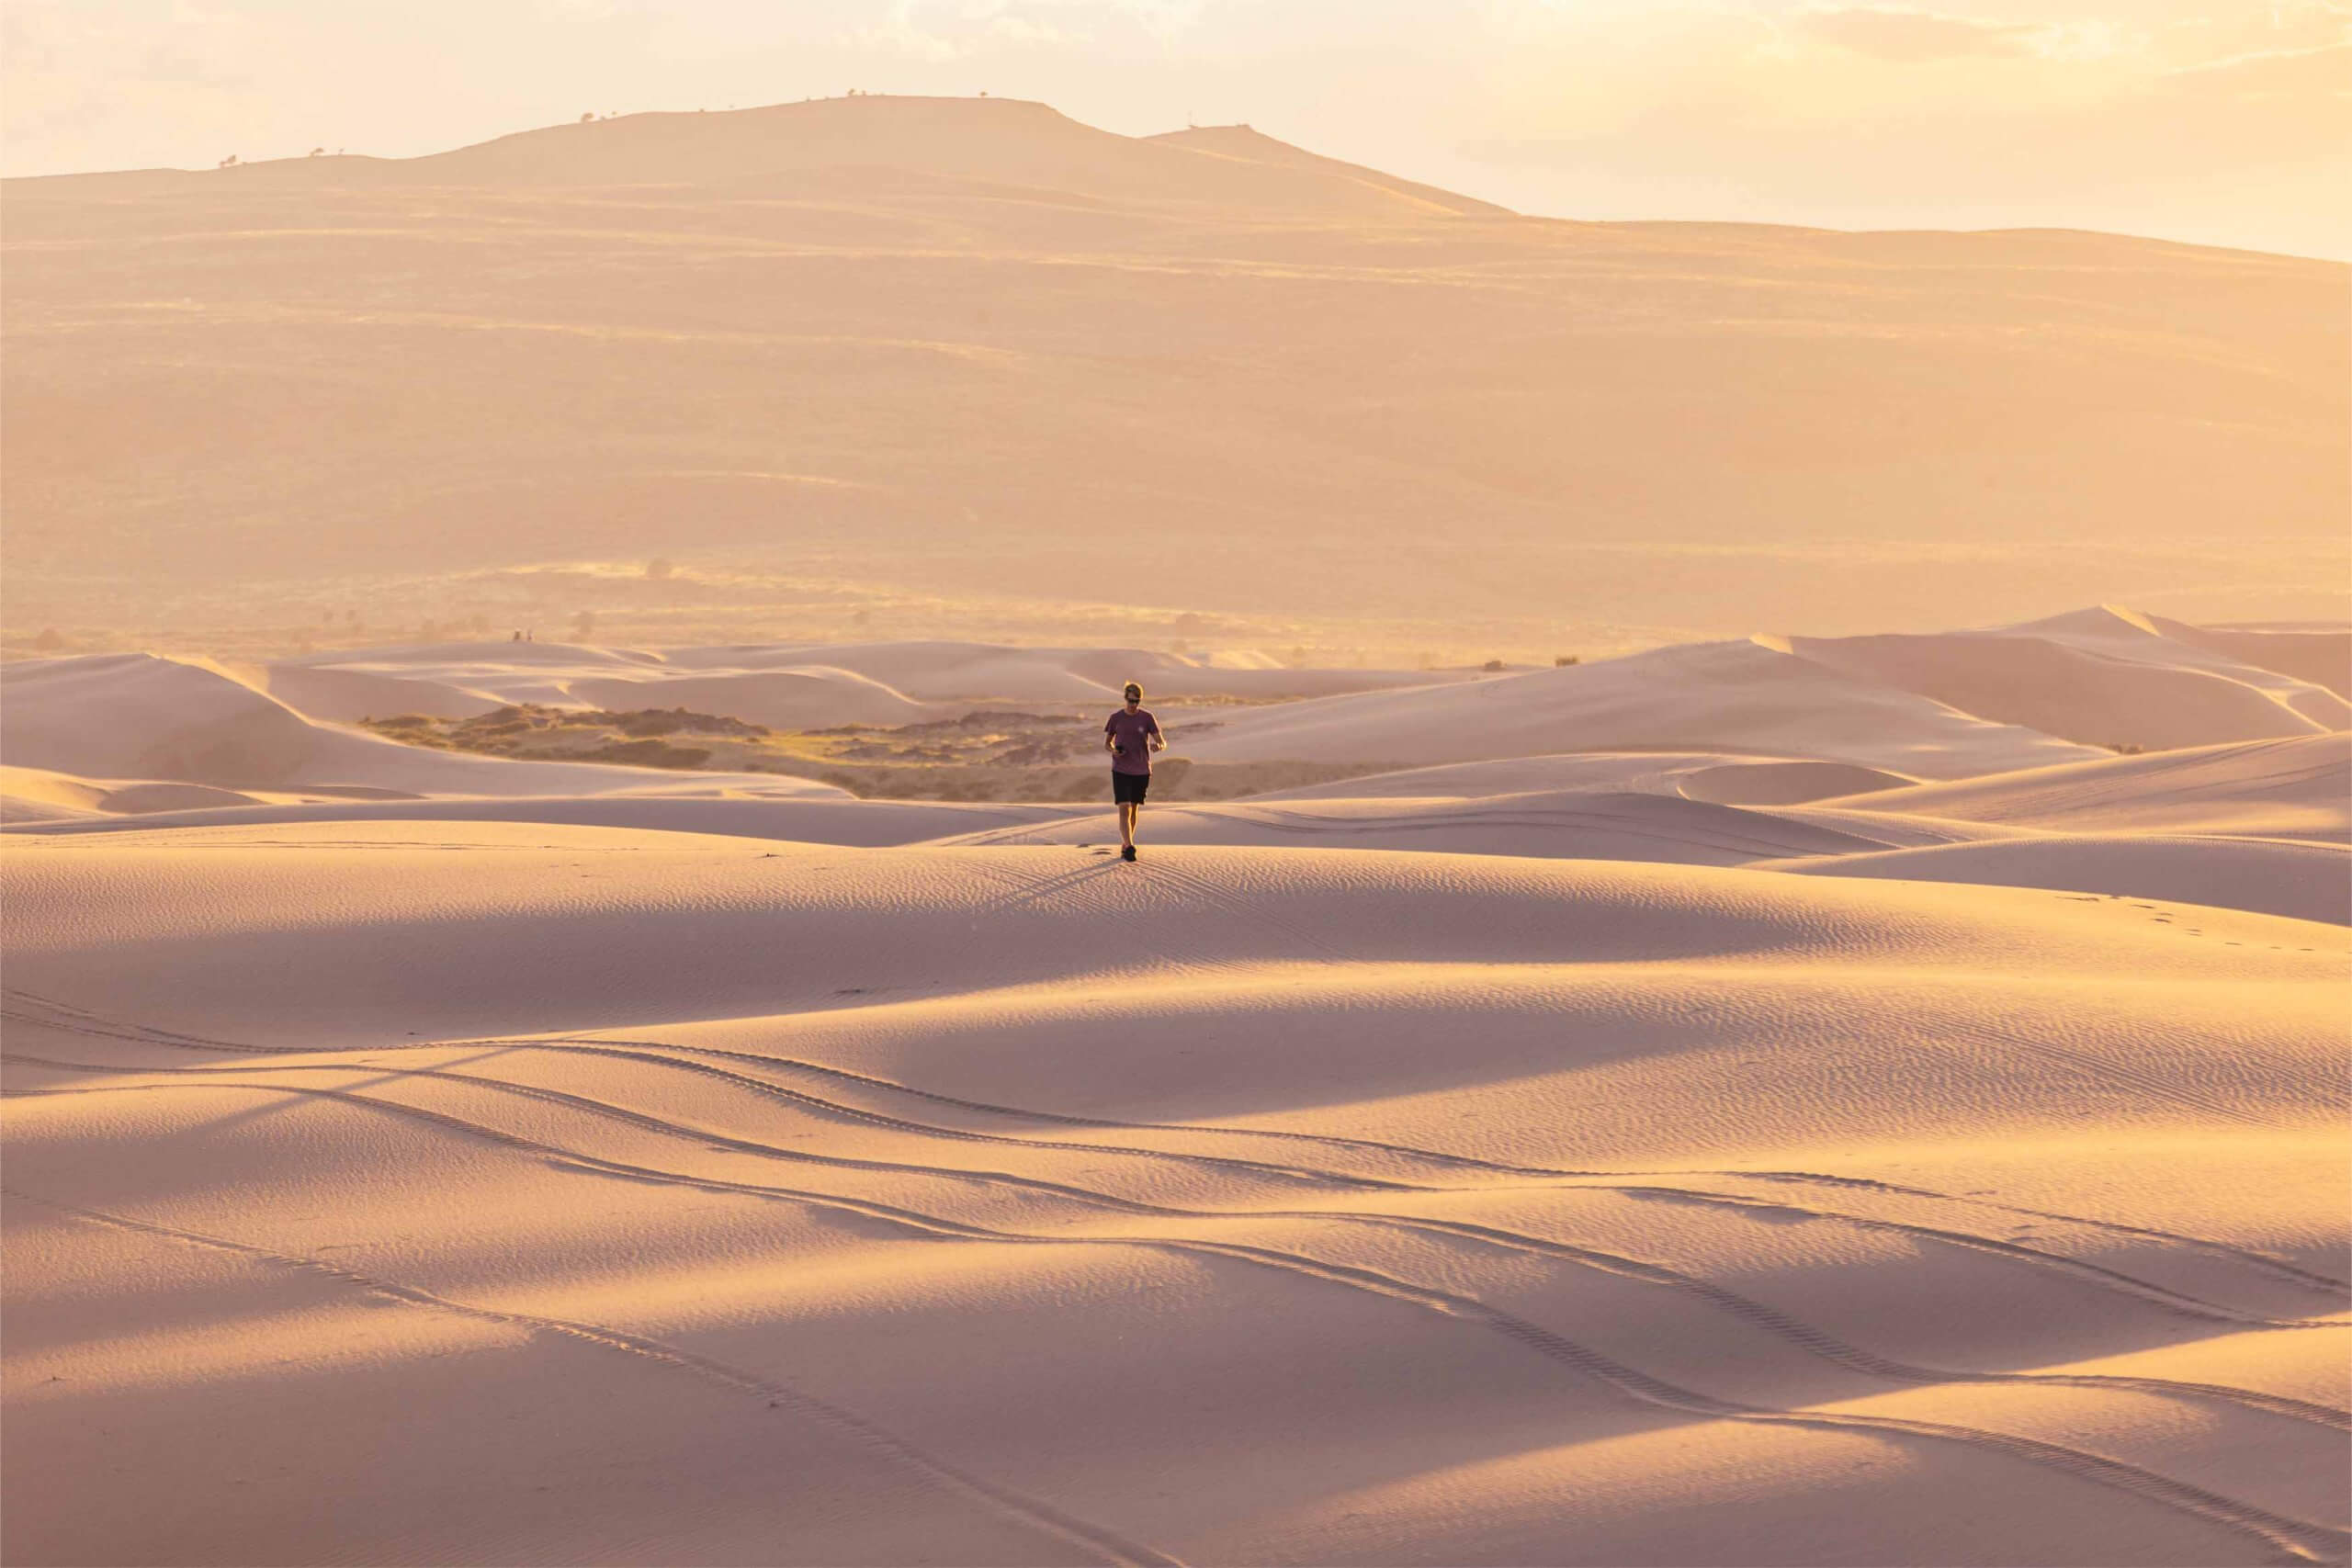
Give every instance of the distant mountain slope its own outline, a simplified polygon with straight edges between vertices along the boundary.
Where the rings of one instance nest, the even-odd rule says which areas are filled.
[[[400,160],[344,156],[273,160],[208,171],[153,171],[8,182],[48,199],[101,189],[111,195],[230,185],[284,190],[428,186],[501,189],[624,186],[751,192],[909,176],[1006,191],[1266,210],[1303,217],[1395,220],[1451,215],[1513,216],[1507,209],[1315,155],[1267,138],[1193,140],[1194,133],[1133,139],[1074,122],[1045,104],[1020,100],[860,96],[718,112],[649,113],[534,129],[435,154]]]
[[[1303,170],[1338,177],[1401,195],[1442,210],[1458,214],[1499,217],[1516,217],[1509,209],[1355,164],[1317,154],[1257,131],[1246,125],[1194,127],[1146,139],[1153,142],[1254,164]]]
[[[926,629],[993,640],[1165,646],[1182,611],[1411,664],[1423,649],[1593,652],[1795,624],[1826,635],[1885,625],[1955,625],[2138,592],[2192,620],[2337,615],[2352,555],[2352,395],[2338,265],[2088,233],[1857,234],[1725,224],[1588,224],[1522,217],[1226,127],[1131,139],[1015,100],[861,97],[551,126],[419,159],[326,158],[0,184],[8,625],[139,628],[141,638],[316,625],[320,605],[398,604],[403,627],[452,618],[561,624],[583,608],[641,607],[664,641],[847,640],[855,602],[922,604]],[[728,581],[793,579],[786,625],[695,575],[705,565]],[[611,572],[658,556],[684,567],[662,589]]]

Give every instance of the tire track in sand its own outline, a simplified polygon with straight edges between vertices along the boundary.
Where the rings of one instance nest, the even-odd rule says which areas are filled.
[[[204,1077],[235,1071],[382,1073],[464,1083],[558,1105],[718,1150],[834,1168],[861,1169],[985,1185],[1058,1197],[1132,1214],[1241,1218],[1265,1211],[1218,1212],[1175,1209],[1009,1172],[859,1158],[794,1150],[673,1122],[585,1097],[500,1078],[431,1068],[396,1069],[369,1065],[294,1064],[279,1066],[119,1069],[13,1054],[0,1059],[120,1076],[162,1075]],[[1570,1190],[1602,1190],[1727,1209],[1749,1218],[1760,1213],[1844,1223],[1864,1229],[1936,1241],[2026,1264],[2194,1321],[2267,1330],[2331,1328],[2342,1324],[2309,1318],[2283,1318],[2215,1303],[2104,1266],[1990,1237],[1733,1194],[1647,1184],[1592,1181],[1574,1183]],[[401,1109],[428,1118],[441,1115],[396,1101],[372,1100],[349,1090],[221,1081],[209,1087],[268,1090]],[[4,1092],[3,1099],[208,1087],[147,1084]],[[1459,1189],[1400,1188],[1415,1194],[1442,1195]]]
[[[2288,1283],[2335,1295],[2352,1289],[2352,1281],[2318,1272],[2260,1250],[2169,1230],[1993,1201],[1878,1179],[1805,1171],[1725,1169],[1607,1170],[1525,1165],[1353,1136],[1192,1122],[1147,1122],[1088,1117],[961,1098],[810,1060],[647,1039],[610,1036],[543,1035],[441,1043],[451,1045],[509,1044],[618,1045],[722,1058],[820,1077],[860,1089],[967,1111],[1050,1125],[1292,1142],[1478,1172],[1581,1184],[1620,1177],[1709,1176],[1871,1191],[2063,1223],[2113,1235],[2175,1246],[2248,1267]],[[1344,1185],[1377,1179],[1302,1167],[1298,1169]],[[1419,1190],[1459,1190],[1419,1183],[1378,1181],[1377,1185]],[[1182,1153],[1129,1147],[1127,1153],[1183,1158]],[[1046,1147],[1082,1147],[1054,1140],[1017,1140]]]
[[[1341,1285],[1490,1330],[1647,1406],[1714,1419],[1927,1439],[2014,1460],[2134,1496],[2230,1529],[2301,1562],[2341,1563],[2352,1540],[2347,1532],[2278,1514],[2248,1502],[2097,1453],[2040,1439],[1955,1424],[1828,1411],[1789,1411],[1752,1405],[1687,1390],[1474,1298],[1407,1281],[1356,1265],[1331,1263],[1271,1247],[1192,1237],[1035,1235],[972,1224],[893,1205],[834,1194],[695,1177],[604,1159],[434,1112],[340,1091],[238,1084],[265,1092],[321,1095],[433,1122],[467,1135],[547,1156],[571,1168],[641,1181],[752,1194],[899,1225],[922,1235],[995,1244],[1138,1247],[1189,1256],[1218,1257]],[[177,1086],[120,1086],[114,1093]],[[18,1097],[52,1091],[16,1091]]]
[[[1865,1375],[1915,1385],[1962,1382],[2075,1386],[2221,1401],[2286,1418],[2352,1432],[2352,1411],[2241,1387],[2122,1374],[2045,1373],[1947,1369],[1907,1363],[1858,1348],[1816,1325],[1696,1275],[1581,1244],[1495,1226],[1409,1214],[1329,1209],[1202,1210],[1122,1198],[1098,1190],[1002,1172],[830,1156],[777,1147],[677,1123],[586,1097],[490,1077],[436,1069],[383,1069],[366,1065],[300,1064],[263,1069],[271,1072],[381,1073],[459,1082],[552,1103],[707,1147],[828,1168],[887,1172],[1001,1188],[1139,1217],[1245,1223],[1266,1220],[1323,1222],[1450,1236],[1506,1250],[1555,1258],[1631,1280],[1683,1292],[1810,1354]],[[12,1055],[0,1060],[22,1060],[43,1066],[108,1075],[170,1074],[203,1077],[244,1070],[230,1066],[130,1069]],[[280,1088],[290,1094],[356,1098],[353,1092],[223,1082],[213,1087]],[[2308,1326],[2293,1320],[2227,1321],[2259,1328]],[[414,1109],[398,1101],[367,1100],[387,1109]],[[117,1085],[97,1091],[171,1086]]]
[[[1528,1170],[1547,1184],[1724,1209],[1745,1217],[1792,1215],[1846,1224],[1864,1230],[1938,1243],[2063,1273],[2193,1318],[2269,1328],[2328,1326],[2309,1321],[2240,1311],[2085,1259],[1964,1231],[1705,1189],[1622,1179],[1653,1173]],[[916,1135],[959,1141],[1159,1159],[1344,1188],[1430,1193],[1453,1192],[1463,1189],[1392,1181],[1204,1155],[980,1134],[886,1116],[705,1065],[626,1049],[614,1043],[565,1040],[560,1050],[618,1058],[705,1076],[815,1112]],[[500,1078],[452,1073],[443,1069],[368,1069],[480,1084],[626,1120],[657,1130],[745,1152],[853,1168],[892,1169],[1023,1187],[1139,1212],[1148,1210],[1096,1191],[1003,1173],[818,1156],[650,1119],[604,1102]],[[2173,1238],[2238,1259],[2269,1265],[2264,1272],[2301,1274],[2289,1266],[2196,1238]],[[1848,1179],[1811,1178],[1800,1173],[1769,1173],[1763,1179],[1822,1179],[1846,1187],[1886,1187]],[[124,1071],[17,1055],[12,1059],[90,1071]],[[349,1071],[334,1064],[296,1064],[268,1071]],[[282,1055],[262,1047],[187,1046],[175,1040],[156,1040],[155,1043],[198,1049],[219,1048]],[[2336,1294],[2333,1283],[2311,1275],[2292,1282]],[[539,1042],[457,1042],[532,1050]],[[417,1043],[390,1049],[451,1048],[452,1043]],[[775,1060],[741,1053],[704,1052],[770,1064]],[[174,1074],[204,1069],[153,1068],[127,1070]],[[1663,1172],[1655,1174],[1747,1175],[1740,1172]],[[2133,1239],[2146,1239],[2151,1233],[2135,1230]],[[107,1037],[128,1038],[108,1030]]]
[[[980,1504],[990,1511],[1132,1568],[1182,1568],[1177,1560],[944,1461],[839,1404],[662,1340],[602,1325],[467,1303],[320,1259],[72,1204],[10,1187],[0,1187],[1,1193],[95,1224],[222,1251],[272,1266],[320,1275],[382,1297],[467,1318],[550,1333],[683,1371],[728,1389],[760,1398],[842,1431],[865,1450],[918,1472],[934,1485]]]
[[[733,1060],[967,1111],[1051,1125],[1290,1142],[1485,1173],[1584,1183],[1624,1176],[1713,1176],[1870,1191],[2057,1222],[2112,1235],[2184,1248],[2223,1261],[2239,1263],[2288,1283],[2335,1297],[2352,1287],[2351,1281],[2308,1269],[2265,1251],[2173,1231],[1879,1180],[1817,1172],[1706,1169],[1614,1171],[1524,1165],[1361,1137],[1200,1123],[1155,1123],[1088,1117],[961,1098],[817,1062],[655,1040],[605,1036],[546,1035],[397,1043],[370,1050],[398,1050],[496,1044],[525,1048],[545,1043],[593,1048],[629,1047]],[[0,1019],[14,1018],[74,1032],[153,1043],[259,1055],[291,1055],[295,1052],[175,1033],[141,1024],[91,1027],[0,1010]],[[1083,1145],[900,1122],[900,1127],[940,1136],[1233,1166],[1259,1164],[1228,1156],[1113,1145]],[[1427,1185],[1267,1163],[1260,1169],[1360,1188],[1431,1190]],[[116,1023],[98,1015],[11,987],[0,995],[25,998],[97,1026]],[[848,1119],[884,1122],[882,1115],[810,1096],[810,1106],[830,1105]],[[1742,1196],[1683,1190],[1691,1198],[1716,1197],[1755,1202]]]

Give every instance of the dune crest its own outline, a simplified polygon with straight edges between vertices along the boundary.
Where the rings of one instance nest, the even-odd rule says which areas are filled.
[[[26,832],[107,832],[136,818],[188,829],[243,822],[526,821],[843,844],[1096,845],[1116,838],[1091,769],[1092,726],[1126,678],[1142,678],[1174,737],[1153,821],[1161,842],[1760,866],[2141,895],[2334,919],[2342,870],[2332,858],[2263,841],[2346,842],[2347,734],[2331,690],[2206,644],[2195,628],[2107,605],[2018,626],[1949,633],[1828,639],[1771,634],[1546,670],[1351,671],[1290,667],[1265,657],[933,640],[650,649],[506,641],[337,650],[274,663],[249,682],[217,665],[134,654],[30,660],[6,666],[0,741],[17,767],[2,812]],[[640,734],[604,709],[681,715],[718,733],[740,718],[783,733],[708,767],[546,760],[554,736]],[[383,713],[478,713],[531,704],[530,727],[578,713],[581,729],[534,728],[503,757],[424,748],[334,723]],[[963,766],[949,792],[967,805],[850,800],[837,757],[1029,759]],[[1342,774],[1224,804],[1184,795],[1194,767],[1206,781]],[[2065,738],[2101,730],[2156,739],[2159,750],[2120,756]],[[870,775],[886,794],[924,793],[921,765]],[[404,722],[389,734],[443,746],[475,743]],[[2218,733],[2267,739],[2184,748],[2160,742]],[[2132,847],[2119,832],[2221,840]]]
[[[1822,804],[2074,831],[2144,831],[2234,834],[2344,842],[2352,840],[2352,735],[2339,733],[2106,759],[1894,790]]]
[[[582,762],[514,761],[424,750],[306,718],[286,704],[215,666],[143,654],[28,660],[0,666],[0,750],[16,763],[87,778],[175,781],[224,789],[483,795],[592,794],[653,787],[662,777],[650,770]],[[840,795],[834,787],[779,774],[699,774],[687,788],[732,788],[777,795]]]
[[[1487,760],[1566,750],[1722,748],[1838,762],[1917,776],[1950,777],[2095,756],[2092,748],[1971,715],[1902,689],[1856,680],[1754,640],[1673,647],[1589,665],[1502,676],[1464,688],[1336,697],[1236,718],[1182,750],[1205,761],[1305,758],[1429,764]]]

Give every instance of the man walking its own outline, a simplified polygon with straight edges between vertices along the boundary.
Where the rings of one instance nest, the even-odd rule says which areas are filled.
[[[1140,705],[1143,694],[1140,684],[1130,681],[1124,688],[1125,706],[1112,715],[1105,724],[1105,745],[1111,754],[1113,792],[1119,816],[1123,842],[1121,859],[1133,863],[1137,857],[1134,833],[1140,807],[1146,797],[1151,775],[1150,752],[1164,749],[1165,739],[1154,716]]]

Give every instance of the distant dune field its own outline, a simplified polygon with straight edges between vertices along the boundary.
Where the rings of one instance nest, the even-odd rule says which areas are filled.
[[[0,664],[0,934],[6,948],[0,1556],[12,1562],[1349,1563],[2197,1565],[2342,1562],[2349,1543],[2345,1040],[2352,1030],[2352,758],[2344,630],[2217,631],[2114,606],[1966,631],[1716,640],[1574,666],[1413,673],[942,640],[666,648],[472,641],[338,650],[244,669],[133,652]],[[1128,673],[1151,682],[1171,741],[1131,865],[1096,800],[873,800],[807,777],[458,752],[366,733],[345,721],[386,701],[470,715],[753,702],[779,723],[879,716],[859,744],[1049,710],[1085,744]],[[1192,770],[1321,770],[1317,782],[1238,799],[1186,798]]]

